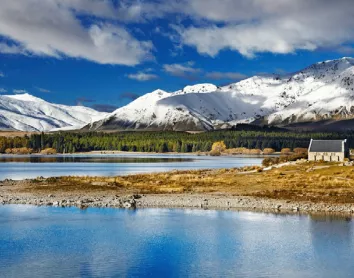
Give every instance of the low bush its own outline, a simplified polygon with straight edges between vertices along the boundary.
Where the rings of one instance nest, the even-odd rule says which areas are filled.
[[[226,149],[225,152],[229,154],[235,154],[233,155],[240,154],[244,154],[247,149],[243,147],[238,147],[240,148],[236,148]]]
[[[275,150],[272,148],[266,148],[263,150],[263,154],[267,155],[275,153]]]
[[[307,159],[308,157],[307,152],[306,154],[302,153],[298,154],[286,155],[283,155],[279,157],[268,157],[264,159],[263,158],[262,165],[266,167],[277,164],[291,161],[295,161],[301,159]]]
[[[262,153],[263,152],[259,149],[245,149],[245,152],[244,150],[243,154],[247,154],[258,155]]]
[[[20,148],[7,148],[5,151],[6,154],[29,154],[33,153],[33,149],[24,147]]]
[[[279,162],[279,157],[266,157],[268,158],[264,158],[262,162],[262,165],[266,167],[280,163]]]
[[[308,151],[308,149],[306,148],[294,148],[294,153],[299,154],[307,153]]]
[[[284,148],[282,149],[281,150],[281,154],[290,154],[291,153],[291,149],[289,148]]]
[[[222,153],[218,150],[211,150],[209,153],[210,156],[220,156],[221,154]]]
[[[56,154],[57,153],[56,149],[52,148],[47,148],[43,150],[39,153],[47,155],[53,154]]]

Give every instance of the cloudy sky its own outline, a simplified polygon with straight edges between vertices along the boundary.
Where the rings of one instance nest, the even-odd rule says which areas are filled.
[[[354,0],[150,0],[116,0],[0,0],[0,94],[10,94],[27,92],[53,102],[68,104],[82,104],[102,110],[109,110],[127,103],[138,96],[158,88],[173,92],[188,84],[210,82],[219,85],[230,83],[256,74],[293,72],[315,62],[347,56],[354,56]]]

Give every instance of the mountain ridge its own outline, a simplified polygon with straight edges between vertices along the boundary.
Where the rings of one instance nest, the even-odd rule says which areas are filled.
[[[293,73],[260,75],[251,77],[225,86],[219,86],[209,83],[190,85],[174,92],[168,92],[161,89],[155,90],[140,97],[126,105],[117,109],[111,113],[104,113],[82,106],[69,106],[49,103],[44,100],[28,94],[16,95],[0,95],[0,129],[5,130],[42,131],[68,130],[73,129],[85,131],[138,130],[163,131],[204,131],[231,128],[238,124],[253,124],[286,127],[297,129],[324,129],[354,130],[354,59],[350,57],[344,57],[339,59],[319,62]]]
[[[209,83],[187,86],[180,90],[170,93],[159,89],[143,96],[123,107],[119,108],[104,119],[86,126],[85,129],[92,130],[163,130],[188,131],[210,130],[228,128],[240,123],[260,123],[269,125],[282,126],[310,122],[316,122],[346,120],[354,118],[354,59],[350,57],[344,57],[340,59],[330,60],[316,63],[294,73],[281,75],[277,74],[261,76],[254,76],[235,83],[220,87]]]
[[[51,131],[63,129],[79,129],[89,123],[107,115],[107,113],[102,113],[87,107],[79,106],[70,106],[50,103],[44,100],[26,93],[25,94],[9,95],[0,95],[0,129],[3,130],[30,131]]]

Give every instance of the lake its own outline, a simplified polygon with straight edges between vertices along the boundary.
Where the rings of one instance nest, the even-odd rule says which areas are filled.
[[[85,154],[71,155],[52,155],[48,156],[30,155],[4,155],[0,156],[0,180],[9,179],[13,179],[18,180],[27,178],[62,176],[113,176],[140,173],[160,172],[164,171],[177,170],[205,169],[212,168],[226,168],[239,167],[251,165],[260,165],[264,157],[250,156],[214,157],[208,156],[157,154],[136,154],[128,153],[126,154],[99,154],[89,155]]]
[[[354,269],[353,257],[354,253],[354,225],[352,219],[333,216],[287,215],[247,212],[169,209],[141,209],[135,210],[89,208],[85,210],[73,208],[37,207],[14,205],[0,206],[0,277],[353,277]]]

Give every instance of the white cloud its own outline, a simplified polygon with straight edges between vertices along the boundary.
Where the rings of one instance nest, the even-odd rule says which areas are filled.
[[[202,70],[198,68],[195,68],[193,67],[194,63],[192,62],[188,62],[184,64],[167,64],[163,65],[163,70],[167,73],[174,76],[185,78],[189,79],[190,78],[194,79],[196,76],[197,75],[202,72]]]
[[[13,92],[15,94],[25,94],[29,92],[23,89],[14,89]]]
[[[8,91],[6,89],[2,88],[0,88],[0,93],[6,93]]]
[[[337,51],[337,52],[345,55],[353,55],[354,53],[354,47],[343,45],[345,46],[340,46],[334,49]]]
[[[239,80],[247,78],[248,76],[244,74],[237,72],[226,72],[212,71],[214,72],[209,72],[205,74],[206,77],[210,79],[218,80],[223,79],[235,80]]]
[[[5,53],[18,53],[61,58],[67,56],[77,58],[81,58],[103,64],[109,64],[136,65],[147,59],[151,58],[152,43],[149,41],[140,41],[135,38],[121,25],[104,23],[104,19],[114,16],[114,11],[108,1],[86,1],[80,0],[68,1],[50,0],[46,1],[36,0],[16,0],[10,1],[4,0],[0,0],[0,34],[14,41],[11,45],[3,43],[0,46],[0,52]],[[88,26],[84,26],[74,11],[98,17],[106,17],[102,19],[96,18],[92,18]]]
[[[315,0],[311,1],[303,0],[294,1],[290,0],[243,0],[239,1],[225,0],[218,1],[206,0],[190,0],[189,4],[191,8],[189,13],[196,18],[207,20],[204,24],[195,23],[190,26],[177,30],[181,37],[181,41],[185,44],[195,47],[199,53],[215,56],[222,50],[229,49],[236,51],[247,57],[253,57],[256,53],[265,52],[279,53],[283,54],[295,52],[297,50],[314,50],[319,48],[337,45],[352,41],[354,36],[354,6],[352,0],[339,0],[335,1],[323,0]],[[216,22],[223,23],[216,26]]]
[[[159,77],[155,74],[142,72],[139,72],[135,74],[128,74],[127,77],[131,79],[133,79],[139,81],[146,81],[156,79]]]
[[[50,90],[39,87],[36,87],[37,90],[43,93],[50,93],[51,91]]]
[[[81,58],[103,64],[118,64],[132,66],[152,58],[154,46],[150,40],[139,40],[133,35],[137,29],[146,30],[128,23],[152,24],[151,32],[145,32],[145,36],[165,36],[173,45],[170,49],[172,55],[181,54],[183,46],[187,45],[197,49],[198,53],[214,57],[222,50],[236,51],[247,57],[252,57],[262,52],[281,53],[292,53],[298,50],[309,50],[337,48],[338,52],[353,53],[350,44],[354,42],[354,9],[353,0],[237,0],[168,0],[142,1],[124,0],[118,1],[103,0],[0,0],[0,35],[6,37],[6,42],[0,42],[0,53],[47,56],[59,58],[66,57]],[[153,20],[164,17],[169,23],[163,28]],[[82,22],[82,15],[86,19]]]
[[[217,80],[224,79],[239,80],[247,78],[247,75],[237,72],[224,72],[218,71],[206,72],[199,68],[194,67],[194,61],[190,61],[182,64],[167,64],[163,65],[163,70],[167,73],[173,76],[194,80],[203,77],[209,79]]]
[[[5,77],[5,74],[2,72],[0,72],[0,77]]]

